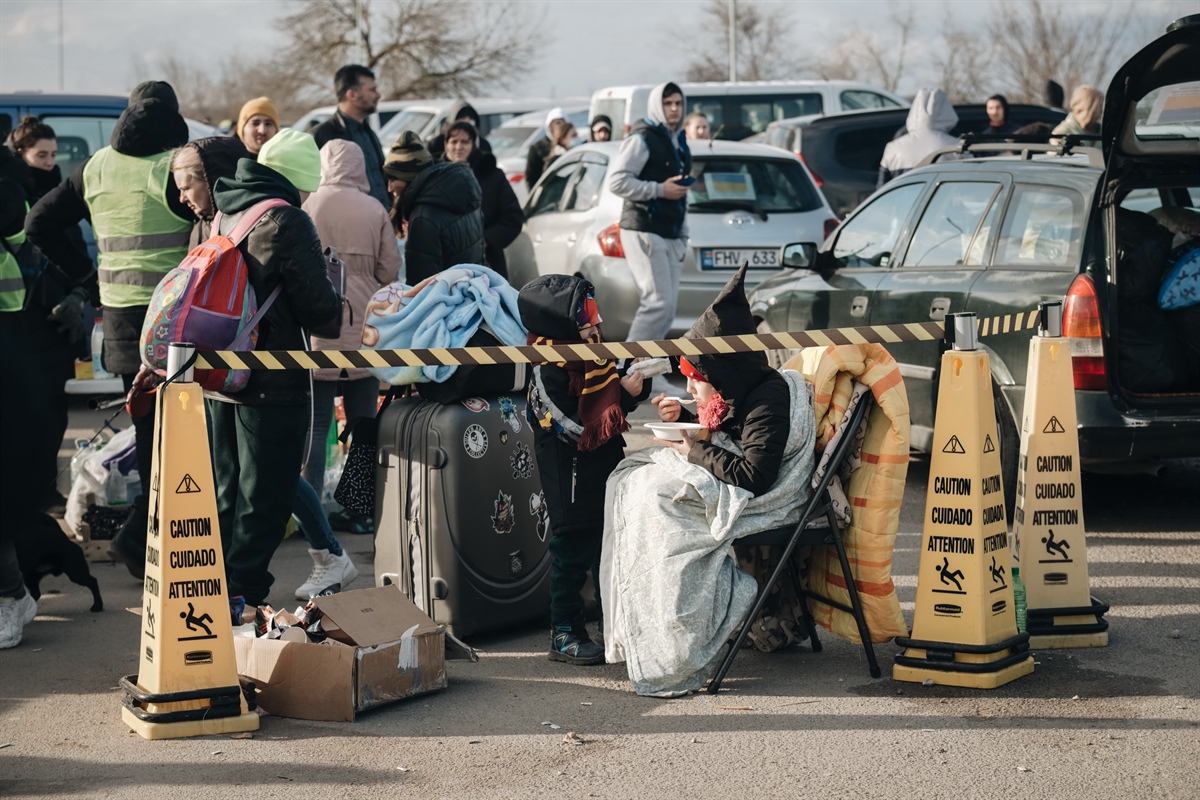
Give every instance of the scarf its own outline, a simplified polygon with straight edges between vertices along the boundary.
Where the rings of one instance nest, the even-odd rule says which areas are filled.
[[[565,369],[568,374],[568,390],[571,396],[578,398],[577,410],[583,429],[578,446],[579,450],[585,452],[594,451],[612,438],[628,430],[630,426],[621,407],[621,388],[614,361],[605,360],[596,362],[557,362],[552,365]],[[530,346],[580,343],[546,338],[530,333],[526,342]],[[539,362],[540,366],[551,362]]]

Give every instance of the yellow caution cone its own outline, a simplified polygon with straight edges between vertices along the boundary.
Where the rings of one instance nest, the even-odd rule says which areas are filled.
[[[896,657],[893,679],[977,688],[995,688],[1033,671],[1033,661],[1028,652],[1028,635],[1017,631],[1010,566],[1012,561],[1007,529],[998,440],[988,354],[977,347],[977,319],[974,313],[948,315],[946,334],[952,349],[943,354],[930,467],[912,636],[895,639],[906,650]]]
[[[1108,645],[1108,622],[1102,618],[1108,607],[1090,595],[1082,505],[1077,424],[1072,362],[1068,339],[1061,336],[1062,303],[1041,303],[1038,334],[1030,342],[1016,502],[1013,525],[1015,561],[1021,572],[1027,596],[1027,628],[1033,648],[1095,647]]]
[[[127,725],[145,739],[162,739],[258,730],[259,718],[249,706],[238,680],[203,396],[200,385],[192,381],[191,361],[195,351],[190,345],[171,344],[167,374],[180,376],[158,390],[145,571],[139,673],[120,680],[124,693],[122,716]]]

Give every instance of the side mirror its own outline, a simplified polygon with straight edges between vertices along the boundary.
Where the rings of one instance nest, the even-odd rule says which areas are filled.
[[[792,243],[781,247],[779,260],[781,265],[786,268],[809,269],[815,267],[817,252],[817,243]]]

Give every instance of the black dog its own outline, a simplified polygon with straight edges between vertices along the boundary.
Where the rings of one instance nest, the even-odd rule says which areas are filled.
[[[57,521],[42,513],[34,524],[19,532],[15,538],[16,552],[26,588],[35,601],[40,597],[40,581],[44,576],[65,574],[72,582],[90,589],[93,596],[92,612],[103,611],[103,605],[97,580],[92,576],[82,548],[67,537]]]

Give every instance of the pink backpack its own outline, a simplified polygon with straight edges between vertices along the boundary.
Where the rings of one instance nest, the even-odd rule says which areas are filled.
[[[277,285],[260,308],[248,279],[248,270],[239,246],[270,209],[290,205],[282,199],[268,199],[250,207],[229,236],[219,235],[220,213],[213,220],[211,237],[191,250],[179,265],[166,274],[154,291],[141,332],[141,359],[143,364],[165,376],[168,347],[171,342],[190,342],[200,351],[254,349],[257,342],[257,327],[283,288]],[[250,370],[196,370],[196,380],[206,390],[234,393],[246,388]]]

